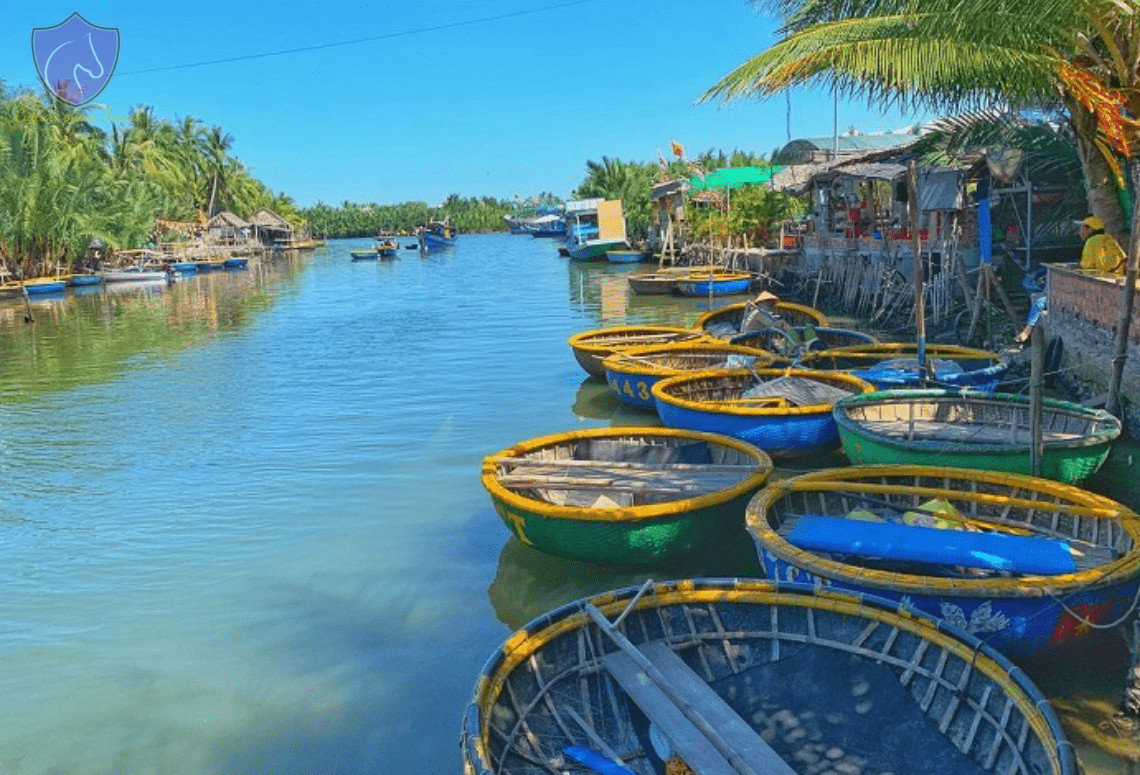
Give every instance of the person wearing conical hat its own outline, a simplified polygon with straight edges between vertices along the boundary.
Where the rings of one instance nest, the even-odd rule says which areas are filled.
[[[1086,271],[1095,271],[1123,275],[1127,256],[1123,249],[1112,235],[1106,233],[1104,221],[1096,216],[1090,215],[1079,221],[1078,233],[1084,242],[1079,268]]]

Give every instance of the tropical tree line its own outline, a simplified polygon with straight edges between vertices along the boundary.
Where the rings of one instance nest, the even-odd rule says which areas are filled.
[[[154,238],[155,218],[202,222],[225,208],[243,217],[261,208],[270,208],[299,226],[304,220],[290,198],[269,189],[231,154],[233,137],[220,127],[207,125],[192,116],[176,122],[155,116],[152,107],[137,107],[123,123],[113,123],[109,132],[96,125],[93,109],[73,107],[53,97],[26,91],[9,93],[0,82],[0,254],[10,272],[27,277],[68,267],[80,259],[94,239],[113,249],[141,248]]]
[[[659,158],[657,162],[637,162],[603,157],[601,161],[587,161],[587,177],[574,192],[576,198],[622,199],[628,234],[634,239],[644,239],[656,218],[651,197],[654,184],[663,180],[692,177],[723,168],[763,166],[769,163],[764,155],[735,150],[728,153],[713,148],[689,160]],[[691,235],[699,237],[726,238],[731,235],[748,235],[756,244],[770,241],[775,222],[806,213],[806,203],[800,199],[772,191],[763,186],[749,186],[733,191],[729,196],[689,194],[686,211]]]
[[[346,201],[336,208],[322,202],[301,212],[307,219],[315,236],[326,238],[341,238],[373,236],[381,232],[410,233],[429,220],[447,220],[461,231],[476,232],[503,230],[507,228],[506,216],[513,214],[519,208],[517,204],[492,197],[463,197],[458,194],[451,194],[437,208],[420,201],[412,201],[395,204],[357,203]]]

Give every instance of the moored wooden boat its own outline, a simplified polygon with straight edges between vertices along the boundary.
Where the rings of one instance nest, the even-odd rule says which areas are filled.
[[[851,773],[923,773],[927,775],[1077,775],[1080,766],[1053,709],[1024,673],[976,637],[873,597],[833,593],[819,595],[802,585],[745,580],[699,579],[617,591],[572,603],[541,616],[510,637],[486,663],[462,722],[461,745],[465,775],[544,775],[591,772],[628,775],[822,772]]]
[[[67,283],[72,286],[91,286],[98,285],[102,282],[102,278],[97,274],[72,274]]]
[[[933,390],[902,390],[856,396],[840,400],[833,409],[844,450],[854,464],[938,465],[1025,474],[1032,474],[1030,458],[1031,436],[1030,398],[1019,395]],[[1072,403],[1045,398],[1042,405],[1043,452],[1041,476],[1073,484],[1094,473],[1106,459],[1112,442],[1121,434],[1121,421],[1106,412]]]
[[[660,379],[691,371],[725,368],[740,368],[769,366],[777,359],[767,351],[716,341],[698,341],[636,347],[620,350],[604,360],[605,378],[611,389],[622,402],[639,408],[655,410],[656,404],[651,392],[653,385]]]
[[[731,343],[764,349],[781,356],[792,357],[808,351],[865,344],[873,344],[877,342],[874,336],[863,332],[839,328],[808,326],[795,326],[787,329],[767,328],[738,334],[728,339]]]
[[[606,258],[611,263],[638,263],[644,260],[644,255],[641,251],[618,249],[610,249],[606,251]]]
[[[1136,604],[1140,573],[1140,517],[1124,506],[1102,496],[1045,479],[988,471],[922,466],[854,466],[849,468],[819,471],[784,480],[762,491],[749,505],[748,524],[767,576],[884,596],[955,624],[1013,656],[1040,656],[1074,644],[1096,627],[1130,614]],[[1016,552],[982,551],[967,559],[950,553],[965,536],[972,540],[1028,539],[1034,546],[1066,553],[1072,570],[1046,573],[1017,570],[1032,554],[1020,546]],[[838,552],[814,549],[794,532],[804,516],[829,518],[839,525],[855,522],[861,537]],[[906,540],[896,540],[891,555],[868,546],[874,532],[898,523],[915,527]],[[859,555],[876,552],[894,558],[889,560]],[[981,567],[982,559],[996,564]]]
[[[29,295],[44,295],[64,292],[67,284],[67,277],[52,276],[46,277],[29,278],[23,281],[23,287],[25,292]]]
[[[245,257],[229,257],[224,260],[223,265],[225,269],[241,269],[248,268],[248,263],[249,259]]]
[[[738,334],[769,327],[772,319],[786,326],[798,326],[809,325],[826,327],[829,323],[828,318],[821,312],[813,307],[774,299],[764,299],[730,304],[707,312],[698,317],[695,326],[718,338],[727,339]],[[745,316],[749,311],[749,305],[762,305],[757,316],[755,329],[749,327],[750,320]]]
[[[677,278],[676,289],[681,295],[690,296],[708,296],[733,295],[746,293],[750,290],[753,279],[751,274],[746,272],[736,272],[714,273],[695,272]]]
[[[192,261],[185,261],[181,262],[174,262],[169,265],[170,269],[180,274],[196,274],[198,271],[198,267],[196,263]]]
[[[881,389],[890,389],[920,386],[916,343],[879,343],[835,348],[807,354],[801,362],[810,368],[843,370],[865,379]],[[1008,362],[999,354],[973,348],[941,344],[926,344],[925,351],[929,369],[927,383],[931,387],[968,387],[989,392],[995,389],[1008,369]]]
[[[366,260],[374,260],[378,258],[378,254],[376,250],[372,248],[366,249],[355,249],[349,251],[351,260],[355,261]]]
[[[124,268],[104,270],[100,272],[101,279],[107,283],[140,282],[150,282],[167,281],[170,275],[164,270],[158,270],[139,267],[128,267]]]
[[[631,347],[682,341],[694,341],[708,339],[703,333],[695,330],[668,326],[616,326],[577,333],[569,338],[568,342],[579,364],[592,376],[604,378],[605,374],[603,360],[619,350]]]
[[[640,294],[667,294],[674,291],[677,278],[695,271],[710,272],[722,272],[726,271],[723,267],[715,265],[708,266],[670,267],[644,272],[637,272],[627,275],[627,281],[632,292]]]
[[[378,256],[383,258],[396,256],[399,248],[398,244],[392,240],[387,240],[377,244],[376,249]]]
[[[523,542],[548,553],[593,561],[647,565],[714,548],[741,529],[744,504],[769,477],[773,466],[767,455],[749,444],[719,436],[660,428],[598,428],[545,436],[520,443],[484,459],[481,479],[505,525]]]
[[[835,401],[844,396],[872,391],[874,387],[862,380],[842,373],[788,368],[762,368],[758,369],[736,369],[687,373],[659,380],[652,388],[658,415],[666,426],[728,435],[754,444],[775,458],[795,457],[833,449],[840,444],[832,409]]]

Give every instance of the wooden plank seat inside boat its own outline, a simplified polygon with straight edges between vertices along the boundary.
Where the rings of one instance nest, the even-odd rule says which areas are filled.
[[[701,775],[795,775],[795,771],[696,673],[664,643],[649,643],[638,649],[669,687],[665,690],[628,654],[621,651],[608,654],[601,660],[604,668],[667,740],[673,750],[688,766],[690,770]],[[688,717],[695,714],[742,760],[736,764],[729,761],[704,731]]]
[[[1029,423],[1000,425],[963,422],[953,424],[938,420],[911,420],[903,419],[862,420],[861,424],[869,430],[889,437],[911,439],[920,438],[927,441],[956,443],[971,442],[1006,444],[1029,444],[1032,439]],[[1042,432],[1043,441],[1069,441],[1085,437],[1083,433],[1045,428]]]
[[[542,499],[562,505],[596,505],[599,497],[614,501],[611,506],[627,506],[668,501],[711,493],[730,487],[753,474],[757,468],[747,465],[723,465],[656,462],[609,461],[563,459],[559,460],[541,460],[524,457],[499,459],[509,470],[498,477],[500,484],[513,490],[535,490]]]

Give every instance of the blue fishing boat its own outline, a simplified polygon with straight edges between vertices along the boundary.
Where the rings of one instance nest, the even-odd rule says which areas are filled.
[[[818,594],[806,585],[736,579],[694,579],[625,589],[570,603],[537,618],[512,635],[486,662],[460,727],[464,775],[553,775],[590,772],[605,775],[793,775],[797,773],[922,773],[926,775],[1077,775],[1082,769],[1054,710],[1026,674],[976,636],[870,595]]]
[[[745,293],[750,290],[753,277],[747,272],[732,272],[710,273],[696,272],[691,274],[679,276],[674,286],[680,295],[691,296],[710,296],[731,295]]]
[[[668,427],[717,433],[734,437],[758,446],[774,458],[797,457],[833,449],[839,446],[840,440],[832,410],[835,402],[843,397],[874,391],[869,383],[847,374],[788,368],[753,368],[695,372],[661,379],[651,389],[661,422]]]
[[[919,367],[917,344],[907,343],[879,343],[834,348],[805,355],[802,361],[805,366],[812,368],[842,370],[866,380],[882,390],[918,387],[924,382],[930,387],[967,388],[984,391],[994,391],[1010,366],[1005,358],[998,354],[973,348],[940,344],[926,344],[925,351],[927,367],[924,373]]]
[[[418,238],[421,251],[428,251],[450,247],[456,245],[456,230],[446,221],[430,221],[418,229]]]
[[[644,260],[644,255],[641,251],[627,250],[606,250],[606,259],[611,263],[621,264],[638,263]]]
[[[244,269],[248,267],[248,258],[242,257],[231,257],[224,260],[223,264],[225,269]]]
[[[1013,657],[1041,657],[1076,645],[1095,628],[1133,614],[1140,585],[1140,517],[1128,508],[1105,497],[1050,480],[1001,472],[925,466],[860,466],[809,473],[772,484],[751,500],[746,521],[768,578],[808,583],[832,589],[875,594],[959,627]]]
[[[53,278],[33,278],[23,282],[25,292],[29,295],[42,295],[58,293],[65,291],[67,282],[65,279]]]
[[[102,282],[102,278],[97,274],[75,274],[70,277],[68,281],[69,285],[78,287],[89,286],[97,286]]]
[[[374,260],[378,258],[378,254],[376,250],[372,248],[366,249],[349,250],[351,260],[355,261],[368,260]]]
[[[608,250],[628,249],[625,220],[621,200],[590,199],[573,201],[566,204],[567,236],[565,247],[570,260],[603,260]]]
[[[387,240],[377,244],[375,249],[379,258],[389,258],[394,257],[398,254],[399,244],[393,240]]]
[[[191,262],[175,262],[170,265],[171,269],[176,272],[183,275],[190,274],[196,274],[198,271],[198,266],[195,262]]]

